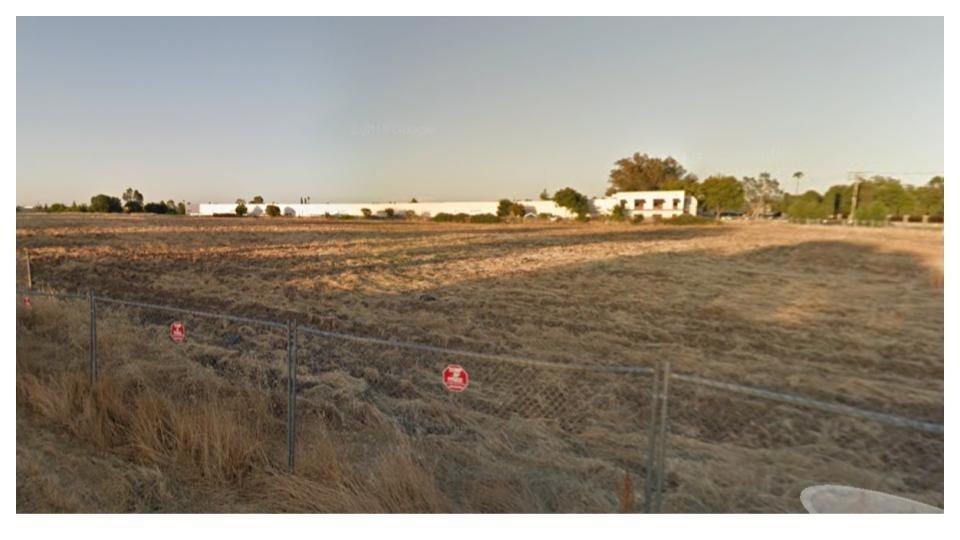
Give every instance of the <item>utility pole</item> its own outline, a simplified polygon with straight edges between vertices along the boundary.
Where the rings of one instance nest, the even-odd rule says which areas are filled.
[[[855,214],[857,209],[859,192],[861,184],[863,180],[862,176],[864,172],[860,171],[853,171],[848,174],[848,178],[853,178],[853,187],[850,213],[848,217],[848,224],[853,224],[855,221]]]

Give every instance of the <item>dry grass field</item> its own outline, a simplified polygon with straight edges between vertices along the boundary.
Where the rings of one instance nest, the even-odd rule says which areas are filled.
[[[65,290],[279,320],[291,319],[320,329],[563,363],[650,366],[668,359],[674,371],[788,392],[936,422],[943,421],[943,234],[939,231],[798,226],[778,223],[738,223],[687,227],[557,223],[478,225],[364,221],[23,215],[17,217],[17,248],[29,248],[35,287]],[[18,308],[17,371],[17,494],[19,511],[615,511],[631,503],[623,493],[626,473],[642,494],[650,378],[557,372],[531,367],[473,363],[471,389],[455,398],[443,391],[435,366],[462,359],[307,337],[301,345],[298,474],[285,474],[284,332],[191,320],[187,345],[175,346],[164,334],[170,315],[104,306],[98,331],[103,377],[91,390],[84,369],[88,313],[86,303],[35,300],[33,309]],[[678,384],[670,389],[671,434],[663,510],[680,512],[801,511],[798,492],[811,483],[842,483],[883,490],[943,506],[943,441],[936,436]],[[24,285],[24,267],[18,262],[18,285]]]

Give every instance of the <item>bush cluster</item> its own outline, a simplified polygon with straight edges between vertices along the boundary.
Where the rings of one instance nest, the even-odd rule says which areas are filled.
[[[627,216],[627,210],[623,204],[619,204],[612,209],[609,217],[611,221],[622,222],[626,220]]]
[[[435,215],[432,220],[436,222],[454,222],[467,223],[470,219],[470,215],[465,213],[453,214],[442,212]]]
[[[501,219],[497,216],[492,214],[486,213],[488,214],[482,214],[470,216],[469,221],[471,223],[499,223]]]

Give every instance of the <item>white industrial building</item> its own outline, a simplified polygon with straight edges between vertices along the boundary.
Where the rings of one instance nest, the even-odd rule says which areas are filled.
[[[363,209],[369,209],[373,215],[385,216],[390,208],[397,217],[410,212],[419,217],[430,218],[440,213],[477,215],[482,214],[496,214],[499,201],[476,202],[346,203],[272,203],[279,207],[282,215],[300,217],[342,216],[363,216]],[[638,214],[650,219],[655,216],[667,218],[687,213],[697,215],[697,199],[681,190],[673,191],[653,191],[619,192],[610,196],[591,200],[591,211],[595,216],[608,215],[617,205],[623,205],[629,218]],[[522,200],[518,202],[526,207],[528,215],[547,214],[563,218],[575,217],[573,213],[550,200]],[[233,214],[237,205],[233,203],[200,203],[197,215]],[[247,203],[248,215],[255,216],[265,215],[267,203],[261,204]]]

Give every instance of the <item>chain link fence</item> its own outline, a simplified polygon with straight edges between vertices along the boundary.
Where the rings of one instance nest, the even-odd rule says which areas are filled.
[[[770,391],[740,386],[683,374],[673,374],[670,390],[669,456],[664,497],[664,512],[710,512],[765,513],[804,512],[800,497],[802,490],[813,485],[840,484],[892,494],[943,508],[943,425],[934,421],[918,420]]]
[[[86,368],[93,382],[103,375],[137,369],[137,362],[152,362],[166,369],[188,366],[213,372],[225,383],[217,391],[217,399],[232,400],[231,388],[253,385],[259,398],[245,404],[270,414],[250,414],[247,428],[257,436],[267,464],[296,474],[300,462],[310,465],[315,449],[298,441],[333,435],[356,470],[373,470],[388,456],[401,453],[431,475],[458,512],[800,512],[799,490],[817,483],[842,483],[899,494],[939,506],[943,504],[943,424],[935,421],[917,420],[671,372],[668,362],[634,365],[547,362],[337,333],[281,322],[79,294],[18,290],[19,309],[34,310],[28,303],[52,300],[87,320],[88,335],[80,335],[73,324],[68,335],[48,337],[64,340],[79,360],[65,369]],[[192,388],[188,374],[182,374],[186,401],[201,388]],[[132,327],[148,330],[133,340],[121,338]]]
[[[300,415],[328,414],[324,419],[350,446],[354,459],[373,461],[381,450],[397,444],[410,448],[462,511],[607,512],[621,508],[638,509],[655,495],[651,493],[631,504],[634,489],[644,485],[645,461],[651,433],[648,411],[652,402],[652,368],[557,364],[352,336],[301,327],[298,411]],[[386,436],[392,440],[372,444]]]

